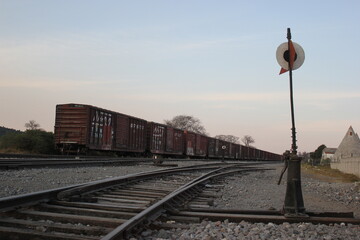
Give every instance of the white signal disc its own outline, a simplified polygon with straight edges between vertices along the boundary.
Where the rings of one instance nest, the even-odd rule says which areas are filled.
[[[284,57],[284,53],[288,50],[288,42],[284,42],[278,47],[276,53],[276,57],[277,61],[282,68],[288,70],[289,70],[289,66],[288,61],[286,61]],[[292,42],[295,49],[296,54],[296,58],[293,65],[293,69],[291,70],[295,70],[299,68],[303,63],[305,58],[305,54],[303,48],[298,44],[294,42]]]

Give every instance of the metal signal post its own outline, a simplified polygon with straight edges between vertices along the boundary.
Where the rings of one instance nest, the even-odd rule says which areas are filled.
[[[288,47],[289,69],[289,74],[290,92],[290,98],[291,110],[292,128],[292,154],[297,154],[296,135],[295,121],[294,110],[293,91],[292,73],[292,69],[290,57],[290,52],[291,36],[291,32],[289,27],[287,30]]]
[[[288,168],[287,179],[287,183],[285,199],[284,204],[284,213],[285,217],[306,217],[305,211],[302,192],[301,185],[301,158],[297,156],[296,132],[295,123],[294,105],[293,96],[293,87],[292,70],[298,68],[302,64],[304,56],[303,52],[300,46],[296,44],[291,42],[291,36],[290,27],[287,30],[287,36],[288,42],[286,47],[281,48],[284,44],[279,46],[277,53],[278,62],[282,67],[280,74],[289,71],[290,95],[291,114],[292,126],[292,139],[291,152],[287,150],[284,154],[285,166],[281,174],[279,182],[279,185],[283,174]],[[300,61],[300,63],[296,61]]]

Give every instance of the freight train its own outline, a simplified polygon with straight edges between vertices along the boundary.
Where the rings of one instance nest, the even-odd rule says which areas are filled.
[[[143,119],[89,105],[69,103],[71,104],[60,104],[56,106],[55,128],[54,135],[56,148],[65,153],[85,153],[89,151],[104,151],[115,152],[119,155],[129,156],[158,157],[199,158],[218,159],[251,160],[281,160],[281,155],[237,144],[195,133],[175,128],[162,124],[153,122],[149,122]]]

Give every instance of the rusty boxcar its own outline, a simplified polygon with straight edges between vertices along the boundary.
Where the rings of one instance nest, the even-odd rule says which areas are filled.
[[[54,135],[56,147],[62,151],[66,150],[69,152],[75,151],[77,152],[91,150],[103,150],[123,152],[144,152],[146,145],[146,127],[147,123],[145,120],[103,109],[89,105],[77,104],[60,104],[56,106],[55,133]]]
[[[195,156],[196,142],[196,134],[192,132],[184,131],[185,137],[184,145],[185,147],[185,155],[191,157]]]
[[[209,138],[208,151],[208,157],[211,158],[216,158],[220,159],[224,158],[232,158],[233,155],[229,153],[232,151],[231,148],[231,143],[226,141],[214,138]]]
[[[184,131],[185,139],[185,155],[191,157],[199,157],[204,158],[208,156],[208,141],[209,137],[197,133],[186,131]]]
[[[184,131],[176,128],[174,128],[167,126],[166,148],[166,152],[167,154],[180,155],[184,155],[185,148],[184,141],[185,143],[185,138]]]
[[[240,145],[235,143],[230,143],[230,154],[229,158],[232,159],[238,159],[239,157]]]
[[[161,124],[153,122],[148,123],[147,143],[148,145],[147,150],[150,155],[179,155],[179,156],[184,154],[184,133],[182,130],[174,128]]]
[[[202,158],[224,159],[257,160],[281,160],[282,156],[277,154],[241,145],[191,132],[185,131],[161,124],[153,122],[147,122],[146,120],[89,105],[71,103],[56,105],[55,130],[54,136],[56,147],[62,151],[75,153],[84,152],[90,150],[113,151],[125,155],[132,155],[147,156],[151,155],[174,156],[180,156]]]
[[[206,157],[208,153],[207,154],[208,146],[208,137],[200,134],[195,134],[196,138],[195,152],[195,156],[200,157]]]

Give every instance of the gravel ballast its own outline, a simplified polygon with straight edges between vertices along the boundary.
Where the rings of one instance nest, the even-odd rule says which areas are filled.
[[[233,223],[226,220],[217,222],[203,221],[199,224],[189,224],[187,229],[157,230],[145,230],[139,239],[204,239],[208,240],[223,239],[327,239],[360,239],[360,228],[356,225],[337,224],[328,226],[305,223],[292,224],[286,223],[280,224],[266,223],[258,223],[252,224],[247,222]],[[142,171],[149,171],[162,168],[151,164],[142,164],[135,166],[113,166],[91,167],[61,168],[48,168],[13,170],[0,170],[0,177],[1,184],[0,197],[4,197],[55,188],[134,173]],[[223,181],[221,190],[217,192],[218,197],[214,202],[214,208],[243,209],[258,209],[265,210],[282,208],[286,185],[286,173],[280,186],[276,185],[283,165],[277,164],[265,166],[274,169],[262,172],[253,172],[245,175],[233,176]],[[359,188],[353,183],[339,183],[320,180],[309,174],[302,174],[302,184],[305,207],[307,211],[353,211],[356,217],[360,218],[360,197]],[[195,161],[174,162],[181,166],[194,164]]]

